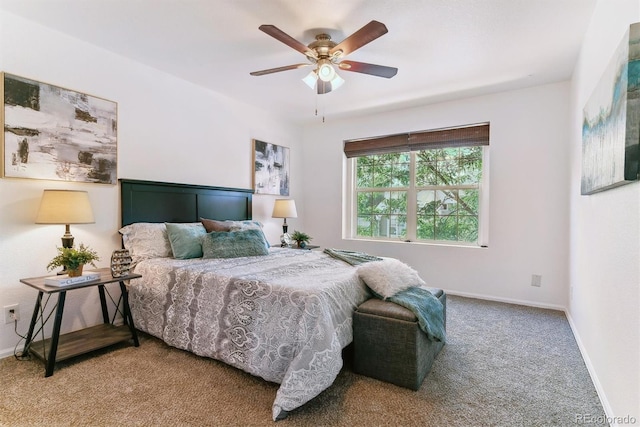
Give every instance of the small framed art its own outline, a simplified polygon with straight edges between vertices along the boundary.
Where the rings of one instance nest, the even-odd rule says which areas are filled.
[[[253,179],[253,187],[255,194],[267,194],[285,196],[289,196],[289,187],[290,183],[289,168],[289,148],[253,139],[253,162],[254,166]]]

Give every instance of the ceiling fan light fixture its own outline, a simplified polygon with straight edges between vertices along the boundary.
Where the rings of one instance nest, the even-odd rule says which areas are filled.
[[[333,90],[335,90],[342,86],[342,85],[345,81],[345,80],[341,78],[338,74],[334,72],[335,76],[334,77],[330,82]]]
[[[331,62],[327,60],[323,60],[320,64],[317,70],[318,77],[322,80],[326,82],[330,82],[335,76],[336,72]]]
[[[315,89],[316,82],[318,78],[317,74],[316,74],[315,70],[313,70],[306,76],[302,79],[304,83],[312,89],[312,90]]]

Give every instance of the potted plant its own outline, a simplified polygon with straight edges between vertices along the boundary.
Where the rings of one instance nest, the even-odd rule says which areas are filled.
[[[73,247],[69,248],[61,247],[57,247],[58,255],[51,260],[47,267],[48,271],[58,267],[63,267],[69,276],[70,277],[74,277],[82,275],[83,266],[86,264],[90,264],[94,267],[96,267],[94,261],[98,261],[99,257],[96,251],[93,250],[81,243],[77,249]]]
[[[303,232],[299,231],[296,230],[291,236],[292,240],[296,241],[298,247],[303,248],[307,245],[312,238],[307,234]]]

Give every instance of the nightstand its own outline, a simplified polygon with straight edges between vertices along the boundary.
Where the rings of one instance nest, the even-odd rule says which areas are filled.
[[[316,245],[307,245],[303,248],[297,246],[293,246],[291,247],[292,249],[307,250],[311,250],[320,248],[320,246]]]
[[[285,248],[291,249],[304,250],[309,250],[318,249],[322,246],[314,245],[307,245],[303,248],[301,248],[294,244],[294,245]],[[284,247],[279,244],[272,244],[271,247]]]
[[[139,343],[129,306],[128,291],[124,282],[133,279],[143,277],[138,274],[129,274],[123,277],[113,278],[109,267],[89,271],[101,275],[96,280],[59,287],[46,285],[45,280],[48,276],[23,279],[19,281],[37,290],[38,294],[23,352],[29,352],[43,361],[46,367],[45,378],[53,375],[55,363],[70,358],[132,339],[135,346],[139,347]],[[102,324],[65,334],[60,335],[60,329],[67,292],[88,287],[98,287],[101,305],[103,320]],[[34,339],[41,334],[47,321],[55,309],[55,315],[51,338],[45,339],[35,342]],[[116,303],[104,285],[115,282],[119,282],[121,294]],[[45,313],[46,303],[53,294],[58,294],[56,306],[52,308],[49,314]],[[115,313],[110,321],[106,296],[115,304]],[[124,325],[114,326],[115,317],[117,313],[121,314],[124,320]],[[44,304],[42,300],[45,293],[47,298]]]

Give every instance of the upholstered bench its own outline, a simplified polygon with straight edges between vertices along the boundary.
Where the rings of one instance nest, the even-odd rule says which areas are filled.
[[[431,341],[420,328],[416,317],[412,311],[394,303],[375,298],[371,298],[360,305],[354,313],[353,324],[353,368],[354,372],[414,390],[418,390],[431,367],[435,358],[445,343]],[[441,289],[429,289],[442,302],[444,309],[444,319],[446,327],[446,295]]]

